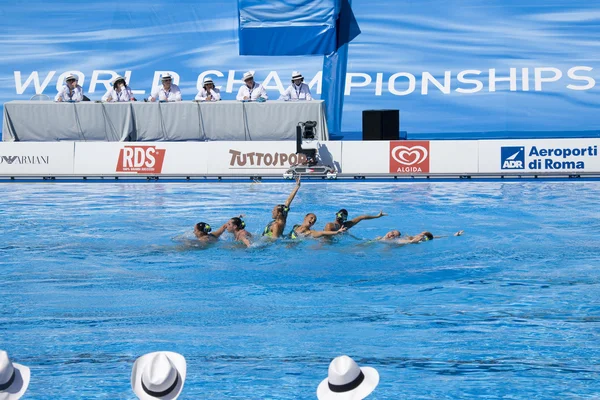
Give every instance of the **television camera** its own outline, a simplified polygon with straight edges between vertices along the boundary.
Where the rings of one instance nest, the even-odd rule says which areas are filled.
[[[331,166],[325,165],[324,166],[318,152],[319,148],[319,142],[316,138],[316,133],[317,121],[298,122],[296,129],[296,153],[304,156],[299,163],[290,167],[283,175],[285,179],[293,179],[295,175],[300,175],[322,177],[329,179],[335,179],[337,176],[336,170]]]

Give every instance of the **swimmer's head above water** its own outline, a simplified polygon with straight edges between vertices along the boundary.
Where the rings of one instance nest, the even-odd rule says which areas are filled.
[[[304,223],[308,225],[309,229],[310,228],[316,223],[317,219],[316,215],[312,213],[307,213],[304,219]]]
[[[425,231],[421,233],[417,236],[420,236],[420,240],[421,242],[426,241],[433,240],[434,238],[433,234],[431,232]]]
[[[336,221],[341,224],[342,224],[347,221],[348,215],[348,213],[346,209],[340,209],[336,214]]]
[[[393,239],[400,238],[401,234],[402,233],[398,230],[392,230],[385,234],[385,236],[381,239],[385,240],[389,240]]]
[[[228,221],[227,226],[227,230],[228,232],[232,232],[236,230],[241,230],[245,228],[245,222],[239,217],[233,217]]]
[[[283,218],[286,218],[289,211],[289,207],[288,207],[283,204],[278,204],[280,205],[275,206],[272,211],[272,217],[273,219],[277,219],[281,216],[283,216]]]
[[[199,238],[208,235],[212,230],[211,226],[208,224],[204,222],[198,222],[194,227],[194,233],[197,238]]]

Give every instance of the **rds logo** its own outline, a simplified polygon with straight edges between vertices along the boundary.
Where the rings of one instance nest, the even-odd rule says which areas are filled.
[[[126,146],[120,150],[116,171],[119,172],[153,173],[161,173],[166,149],[158,149],[154,146]]]
[[[525,169],[525,158],[524,147],[514,147],[501,147],[501,169],[506,170],[520,170]]]

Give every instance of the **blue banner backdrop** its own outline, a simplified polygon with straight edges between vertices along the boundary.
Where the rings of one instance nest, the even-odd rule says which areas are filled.
[[[511,131],[587,131],[600,129],[597,111],[599,102],[600,62],[600,7],[584,0],[550,0],[543,3],[531,0],[468,0],[454,1],[352,0],[352,7],[362,33],[349,44],[342,128],[345,132],[361,130],[361,110],[394,108],[401,109],[401,129],[413,133],[435,133]],[[2,5],[3,31],[0,35],[0,102],[29,98],[38,92],[53,96],[68,72],[77,72],[85,92],[91,99],[100,99],[113,75],[125,75],[139,98],[147,97],[163,70],[175,73],[185,99],[193,99],[204,76],[212,76],[226,99],[233,99],[245,71],[254,70],[257,81],[265,83],[271,98],[277,98],[280,91],[289,85],[292,71],[301,71],[318,99],[322,86],[322,56],[239,56],[237,0],[213,2],[156,0],[152,1],[60,0],[34,2],[6,2]]]

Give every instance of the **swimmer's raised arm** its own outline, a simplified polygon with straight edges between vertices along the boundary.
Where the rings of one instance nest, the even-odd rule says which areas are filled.
[[[288,198],[285,203],[284,203],[286,207],[290,207],[290,206],[298,191],[300,187],[300,184],[301,178],[299,175],[296,179],[296,185],[290,194]]]
[[[382,211],[376,215],[362,215],[355,218],[345,223],[346,228],[350,228],[352,227],[361,221],[366,220],[375,219],[388,215]]]

